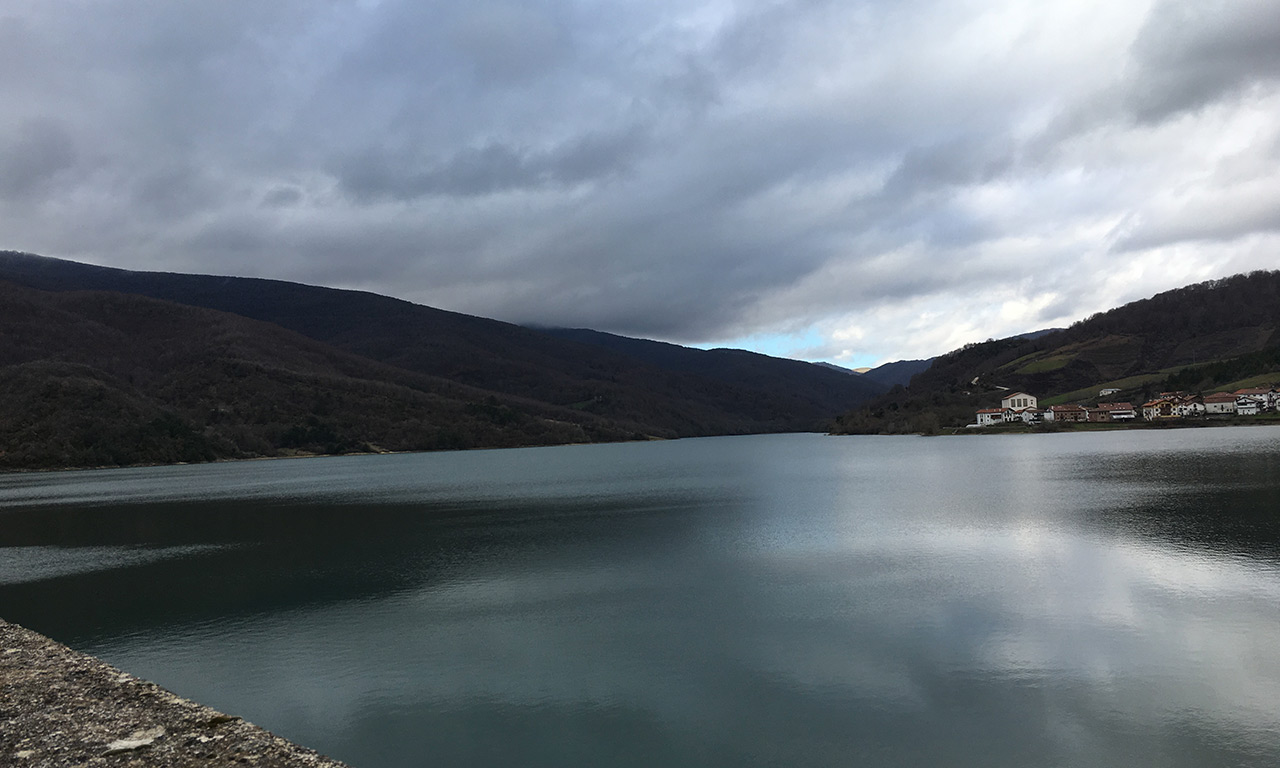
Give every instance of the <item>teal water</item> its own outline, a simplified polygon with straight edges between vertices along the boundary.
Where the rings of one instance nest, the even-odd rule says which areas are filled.
[[[0,476],[0,614],[204,703],[235,714],[356,766],[1276,766],[1280,758],[1280,428],[1236,428],[1091,434],[942,438],[785,435],[498,451],[336,458]]]

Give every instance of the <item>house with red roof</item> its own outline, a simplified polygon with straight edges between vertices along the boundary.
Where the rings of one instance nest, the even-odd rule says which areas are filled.
[[[1088,410],[1082,406],[1073,404],[1071,405],[1060,405],[1052,406],[1044,411],[1043,415],[1044,421],[1063,422],[1084,422],[1088,421]]]
[[[1130,402],[1120,403],[1100,403],[1093,408],[1088,409],[1088,421],[1093,422],[1113,422],[1132,421],[1137,418],[1137,413]]]
[[[1188,395],[1178,399],[1174,405],[1174,412],[1181,417],[1193,417],[1205,415],[1207,411],[1204,403],[1195,396]]]
[[[1180,416],[1175,412],[1174,401],[1168,397],[1158,397],[1142,405],[1142,416],[1144,420],[1151,421],[1176,418]]]
[[[1038,401],[1036,396],[1021,392],[1015,392],[1002,397],[1001,408],[982,409],[977,412],[975,426],[989,426],[1001,423],[1022,422],[1030,424],[1040,421],[1042,414],[1037,405]]]
[[[1240,413],[1240,403],[1247,401],[1256,404],[1256,408],[1250,406],[1246,402],[1246,410],[1251,412],[1250,416],[1255,413],[1275,409],[1280,403],[1280,391],[1273,387],[1256,387],[1240,389],[1235,391],[1237,403],[1237,413]]]
[[[1232,414],[1236,413],[1236,401],[1237,397],[1235,393],[1224,393],[1212,393],[1204,397],[1204,403],[1207,414]]]
[[[976,424],[979,426],[991,426],[997,424],[1001,424],[1005,422],[1005,409],[994,408],[996,409],[982,409],[977,412]]]

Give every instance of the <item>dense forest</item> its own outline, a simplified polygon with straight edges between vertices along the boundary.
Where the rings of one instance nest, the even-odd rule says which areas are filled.
[[[231,315],[135,296],[98,292],[49,293],[0,284],[0,443],[0,466],[14,468],[118,465],[312,453],[488,447],[629,439],[648,436],[641,425],[603,420],[586,413],[500,396],[349,355],[278,327]]]
[[[110,465],[356,451],[473,448],[824,429],[834,415],[886,390],[878,383],[806,363],[733,350],[699,350],[583,331],[560,334],[425,307],[377,295],[264,280],[114,270],[13,252],[0,252],[0,461],[0,467],[21,468]]]

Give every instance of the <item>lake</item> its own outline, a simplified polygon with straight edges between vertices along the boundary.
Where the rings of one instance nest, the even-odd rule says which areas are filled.
[[[0,614],[180,693],[362,768],[386,766],[1280,766],[1280,428],[1259,427],[945,438],[778,435],[496,451],[328,458],[0,476]]]

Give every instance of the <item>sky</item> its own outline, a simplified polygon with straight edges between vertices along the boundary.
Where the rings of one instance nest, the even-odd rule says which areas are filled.
[[[267,277],[380,292],[424,304],[525,324],[582,327],[701,346],[733,346],[854,367],[939,354],[966,343],[1058,326],[1169,288],[1245,271],[1280,267],[1280,11],[1273,0],[945,0],[523,0],[223,0],[193,4],[153,0],[5,0],[0,21],[0,247],[125,268]]]

